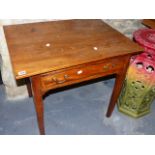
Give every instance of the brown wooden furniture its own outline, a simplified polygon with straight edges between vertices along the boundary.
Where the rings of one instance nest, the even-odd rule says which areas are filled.
[[[142,22],[143,24],[153,29],[155,29],[155,19],[144,19]]]
[[[44,125],[44,118],[43,95],[49,90],[70,85],[113,74],[116,74],[116,79],[114,88],[107,112],[107,117],[111,116],[113,110],[120,92],[130,58],[134,54],[138,54],[142,49],[137,45],[109,26],[100,20],[68,20],[64,21],[57,21],[28,24],[19,25],[5,26],[4,29],[12,63],[14,74],[16,79],[30,78],[33,92],[33,96],[36,110],[40,134],[45,134]]]

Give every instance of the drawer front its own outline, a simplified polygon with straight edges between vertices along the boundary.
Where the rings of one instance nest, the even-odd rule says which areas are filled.
[[[77,66],[79,67],[75,67],[68,69],[66,69],[58,71],[48,73],[41,76],[42,89],[44,90],[48,90],[54,88],[56,88],[74,83],[85,81],[85,79],[91,79],[90,77],[101,75],[101,76],[105,73],[113,73],[122,67],[123,67],[123,61],[121,61],[117,59],[113,59],[111,60],[95,63],[88,64]]]

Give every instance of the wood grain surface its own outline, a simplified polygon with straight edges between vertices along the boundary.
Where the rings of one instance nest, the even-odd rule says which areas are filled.
[[[65,68],[77,65],[95,61],[113,57],[118,56],[135,53],[142,50],[139,46],[132,42],[121,34],[100,20],[66,20],[64,21],[58,21],[46,22],[27,24],[4,26],[4,30],[10,54],[12,64],[14,72],[16,79],[20,79],[47,72]]]

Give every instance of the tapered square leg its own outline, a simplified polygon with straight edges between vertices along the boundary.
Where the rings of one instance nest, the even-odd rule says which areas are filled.
[[[128,66],[129,65],[130,57],[128,57],[127,60],[125,60],[124,68],[121,70],[120,71],[120,72],[116,74],[116,78],[115,83],[112,94],[108,108],[106,115],[108,117],[110,117],[111,116],[115,106],[117,102],[117,100],[120,94],[123,84],[125,79]]]
[[[31,80],[31,84],[33,96],[35,107],[36,112],[37,116],[38,125],[39,129],[41,135],[44,135],[45,134],[44,121],[44,109],[42,95],[41,89],[41,85],[40,78],[38,77],[32,77]]]

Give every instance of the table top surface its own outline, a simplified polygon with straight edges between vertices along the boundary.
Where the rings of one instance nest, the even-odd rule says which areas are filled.
[[[69,67],[91,62],[124,55],[131,54],[135,54],[143,50],[138,45],[127,38],[123,35],[112,28],[100,20],[88,20],[69,20],[55,21],[45,22],[26,24],[16,25],[4,26],[4,30],[7,42],[13,69],[16,79],[20,79],[47,72]]]

